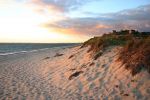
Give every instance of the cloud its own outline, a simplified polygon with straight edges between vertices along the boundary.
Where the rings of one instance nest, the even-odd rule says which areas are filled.
[[[76,18],[72,19],[68,19],[60,21],[53,23],[48,23],[44,24],[44,26],[50,29],[57,30],[58,32],[62,32],[62,29],[64,34],[65,32],[69,34],[85,34],[83,35],[89,34],[87,35],[99,34],[99,31],[106,30],[110,29],[111,27],[110,25],[106,24],[103,23],[98,20],[100,19],[92,18]]]
[[[71,33],[76,34],[91,35],[99,35],[104,33],[107,32],[111,31],[115,29],[115,30],[126,29],[136,29],[140,31],[150,31],[150,5],[146,5],[133,9],[125,10],[115,13],[103,14],[99,14],[99,16],[93,17],[75,18],[70,18],[53,23],[47,23],[43,24],[46,25],[44,26],[50,29],[57,30],[57,32],[61,32],[71,34]]]
[[[150,16],[149,18],[150,12],[150,5],[144,5],[146,6],[141,6],[137,8],[133,9],[125,10],[115,13],[111,14],[106,14],[106,15],[111,17],[115,19],[116,18],[119,20],[128,20],[126,19],[131,20],[150,20]]]
[[[124,10],[117,13],[110,14],[106,14],[106,16],[112,19],[112,20],[111,24],[115,27],[113,28],[122,29],[120,28],[136,29],[142,31],[150,31],[150,26],[149,28],[150,22],[150,5],[144,5],[146,6],[141,6],[137,8],[134,9]]]
[[[35,4],[33,5],[39,6],[40,11],[45,10],[45,8],[52,11],[59,12],[64,12],[62,13],[66,12],[70,12],[69,11],[77,9],[81,6],[89,2],[98,1],[96,0],[30,0],[32,1],[28,3],[33,4]]]

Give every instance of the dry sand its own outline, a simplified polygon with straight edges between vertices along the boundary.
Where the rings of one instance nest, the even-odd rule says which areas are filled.
[[[87,53],[88,47],[81,49],[78,46],[73,48],[54,48],[33,52],[26,53],[22,54],[17,54],[4,56],[0,56],[0,100],[42,100],[150,100],[150,76],[147,72],[143,70],[142,72],[137,75],[133,77],[128,70],[125,70],[121,63],[116,61],[118,52],[120,48],[118,47],[111,47],[106,50],[101,57],[96,60],[93,60],[90,53]]]

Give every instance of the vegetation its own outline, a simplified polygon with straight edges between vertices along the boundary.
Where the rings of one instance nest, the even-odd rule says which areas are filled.
[[[132,70],[131,71],[132,75],[136,75],[138,73],[143,69],[146,69],[150,74],[150,37],[142,39],[135,39],[131,40],[128,44],[124,46],[120,53],[119,58],[118,60],[123,61],[121,62],[125,65],[126,69]]]
[[[121,46],[123,47],[121,51],[120,50],[119,58],[118,60],[122,62],[126,67],[126,68],[131,70],[132,75],[135,75],[141,71],[142,68],[147,69],[147,70],[150,74],[150,33],[148,32],[139,32],[135,30],[122,30],[117,32],[116,30],[112,30],[114,31],[108,34],[104,34],[104,35],[100,37],[96,37],[92,38],[89,40],[83,43],[82,47],[90,46],[90,50],[89,48],[88,52],[93,52],[95,61],[99,56],[103,55],[102,54],[102,50],[103,52],[107,47],[112,46]]]

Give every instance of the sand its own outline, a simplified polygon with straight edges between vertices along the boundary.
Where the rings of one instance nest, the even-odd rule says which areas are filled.
[[[140,73],[133,77],[128,70],[124,69],[123,65],[120,62],[116,61],[120,47],[111,47],[106,50],[102,55],[102,56],[95,60],[91,57],[91,53],[87,53],[88,47],[80,49],[80,47],[74,47],[72,48],[54,48],[38,51],[26,53],[10,55],[0,56],[0,100],[59,100],[149,100],[150,96],[150,75],[144,70]]]

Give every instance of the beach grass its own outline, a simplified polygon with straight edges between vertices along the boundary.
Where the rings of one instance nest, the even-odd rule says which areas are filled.
[[[146,69],[150,74],[150,37],[142,39],[134,39],[129,42],[128,43],[128,44],[123,47],[121,51],[119,56],[119,60],[122,61],[123,64],[125,65],[126,69],[130,69],[132,74],[132,75],[136,75],[138,73],[143,69]]]
[[[132,74],[132,75],[136,75],[138,73],[143,69],[146,69],[150,74],[150,60],[149,62],[150,56],[150,33],[148,32],[140,32],[133,30],[124,30],[118,31],[118,32],[114,30],[114,31],[108,34],[105,34],[99,37],[95,37],[83,43],[84,44],[80,47],[85,47],[90,46],[88,52],[93,52],[93,57],[95,60],[102,55],[102,53],[107,47],[114,46],[121,46],[122,48],[119,54],[119,56],[118,60],[122,62],[125,66],[126,69],[130,69]]]

